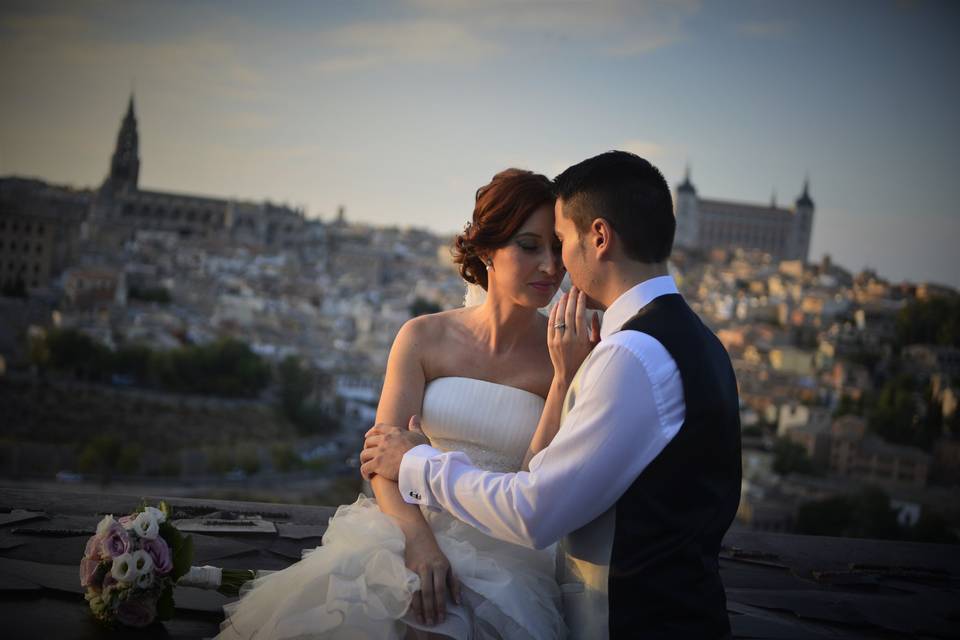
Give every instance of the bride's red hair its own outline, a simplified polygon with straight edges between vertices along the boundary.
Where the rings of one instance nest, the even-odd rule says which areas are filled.
[[[534,212],[544,205],[553,206],[555,199],[552,182],[545,176],[521,169],[510,168],[496,174],[490,182],[477,190],[472,220],[454,240],[452,251],[454,262],[459,265],[459,271],[464,280],[487,289],[487,272],[481,256],[494,249],[504,246]]]

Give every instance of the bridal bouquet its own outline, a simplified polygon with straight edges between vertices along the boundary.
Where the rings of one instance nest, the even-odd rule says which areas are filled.
[[[256,572],[244,570],[223,570],[213,567],[192,567],[193,541],[191,536],[184,536],[168,521],[169,507],[162,501],[158,508],[144,505],[132,514],[115,519],[112,515],[105,516],[98,525],[96,532],[88,541],[80,566],[80,582],[93,615],[99,620],[109,624],[117,622],[125,626],[144,627],[157,620],[171,619],[174,612],[173,587],[177,585],[216,589],[226,595],[238,595],[241,584],[255,578]]]

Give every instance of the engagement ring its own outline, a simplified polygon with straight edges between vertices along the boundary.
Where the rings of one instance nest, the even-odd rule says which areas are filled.
[[[565,323],[558,323],[554,325],[555,330],[556,329],[563,329],[566,327]]]

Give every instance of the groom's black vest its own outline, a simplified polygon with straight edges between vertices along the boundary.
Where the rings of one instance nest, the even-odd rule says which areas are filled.
[[[661,343],[675,361],[681,375],[686,417],[677,435],[631,485],[616,504],[616,518],[608,586],[610,638],[720,638],[730,636],[724,589],[719,575],[718,554],[722,538],[734,518],[739,502],[741,475],[740,429],[737,384],[728,354],[719,341],[678,294],[657,297],[621,328],[646,333]]]

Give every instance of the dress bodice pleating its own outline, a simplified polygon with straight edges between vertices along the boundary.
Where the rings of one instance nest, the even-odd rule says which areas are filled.
[[[467,454],[475,466],[485,470],[511,472],[519,469],[537,425],[544,405],[544,399],[534,393],[510,386],[478,379],[461,377],[440,377],[429,382],[424,393],[422,412],[422,428],[435,448],[445,451],[461,451]]]

